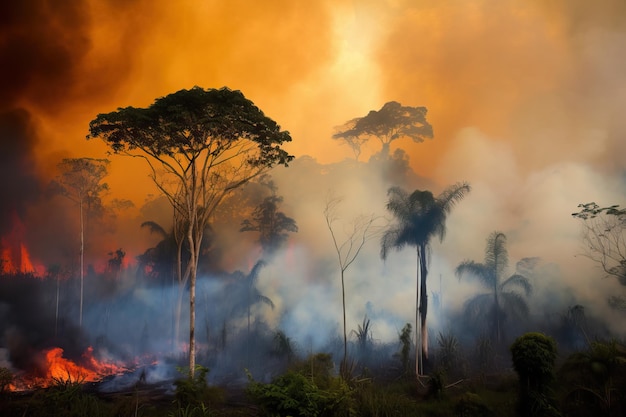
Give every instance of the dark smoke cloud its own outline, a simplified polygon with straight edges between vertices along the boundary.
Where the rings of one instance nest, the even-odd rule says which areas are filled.
[[[85,2],[76,1],[62,2],[50,2],[42,0],[28,0],[17,2],[3,2],[0,8],[0,25],[3,29],[0,35],[0,60],[3,64],[3,73],[0,79],[0,103],[5,105],[18,102],[27,97],[28,101],[42,107],[54,109],[67,93],[76,75],[77,66],[89,49],[90,44],[86,31],[89,21]]]
[[[26,208],[30,204],[36,199],[40,189],[40,184],[37,176],[37,172],[31,150],[37,143],[37,139],[31,123],[31,115],[24,109],[15,109],[0,112],[0,142],[2,149],[0,153],[0,209],[0,236],[10,231],[15,215],[20,216]]]

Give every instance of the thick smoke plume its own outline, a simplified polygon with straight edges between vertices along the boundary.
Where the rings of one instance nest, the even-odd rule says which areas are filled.
[[[580,303],[590,315],[611,323],[614,333],[626,330],[606,303],[607,294],[622,289],[581,256],[579,223],[570,216],[579,203],[623,204],[626,121],[622,115],[626,99],[626,15],[623,1],[512,1],[480,0],[438,3],[408,0],[381,2],[233,2],[91,0],[84,2],[25,1],[0,4],[0,146],[0,235],[14,251],[23,245],[33,261],[45,270],[61,264],[61,322],[55,320],[56,280],[12,282],[0,302],[1,346],[8,350],[12,367],[27,368],[32,357],[27,352],[60,344],[76,356],[89,344],[115,357],[131,360],[141,354],[180,351],[171,341],[173,326],[171,306],[179,294],[171,281],[145,282],[136,276],[137,257],[161,241],[140,224],[152,220],[171,231],[171,211],[158,197],[142,162],[112,155],[107,206],[130,199],[136,207],[114,211],[88,240],[87,324],[82,330],[75,326],[77,237],[76,206],[49,191],[59,161],[66,157],[108,157],[103,143],[85,140],[89,122],[99,113],[126,106],[147,106],[156,98],[190,86],[237,88],[294,136],[288,150],[298,157],[290,167],[271,172],[286,214],[297,221],[299,229],[259,275],[258,287],[276,306],[254,305],[255,329],[281,329],[305,352],[335,347],[341,310],[338,269],[322,213],[328,192],[343,196],[342,219],[373,213],[385,216],[386,189],[394,185],[438,191],[453,183],[468,180],[473,190],[449,217],[446,241],[432,243],[430,287],[441,302],[429,317],[434,332],[450,329],[468,297],[480,290],[473,283],[456,279],[454,269],[462,260],[483,260],[485,239],[495,229],[507,234],[512,273],[517,261],[527,257],[542,258],[533,278],[532,311],[556,321],[569,308]],[[240,223],[263,195],[257,184],[246,189],[227,203],[212,229],[210,261],[201,280],[199,321],[206,346],[234,346],[226,335],[244,338],[248,321],[241,316],[234,317],[223,293],[234,285],[233,271],[247,273],[262,255],[253,233],[239,233]],[[415,299],[415,252],[409,248],[392,254],[384,264],[380,259],[378,241],[372,240],[347,274],[348,326],[352,330],[368,315],[376,341],[395,343],[399,329],[412,319]],[[426,106],[435,139],[419,144],[398,140],[391,149],[393,161],[381,160],[376,141],[370,141],[357,162],[348,148],[331,139],[333,128],[393,100],[409,106]],[[120,247],[126,254],[122,271],[109,268],[111,257]],[[241,365],[238,354],[223,360],[223,375]]]

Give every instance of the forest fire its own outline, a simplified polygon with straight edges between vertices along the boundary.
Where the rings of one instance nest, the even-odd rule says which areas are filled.
[[[52,386],[59,383],[80,383],[101,381],[105,376],[118,375],[124,373],[129,369],[118,364],[105,362],[96,359],[93,354],[93,349],[90,345],[85,351],[79,361],[75,362],[62,356],[64,352],[62,348],[55,347],[42,352],[42,363],[37,371],[28,372],[23,375],[17,377],[11,386],[11,390],[16,391],[27,390],[35,388],[44,388]]]
[[[14,274],[18,273],[29,274],[33,274],[39,276],[43,276],[44,272],[44,267],[38,264],[32,260],[30,253],[27,247],[24,243],[25,228],[18,216],[14,214],[12,224],[12,230],[4,236],[0,237],[0,273],[7,274]]]

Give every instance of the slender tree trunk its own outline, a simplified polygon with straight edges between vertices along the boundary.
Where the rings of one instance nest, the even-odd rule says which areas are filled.
[[[189,279],[190,285],[189,292],[190,290],[190,296],[189,300],[190,304],[189,339],[189,374],[192,379],[195,373],[195,301],[197,265],[197,260],[196,243],[194,240],[192,224],[196,222],[189,222],[191,223],[189,227],[188,238],[190,246],[190,275]]]
[[[190,329],[189,352],[189,361],[190,375],[192,379],[194,377],[195,369],[195,353],[196,349],[195,344],[195,298],[196,268],[192,266],[192,271],[190,277]]]
[[[344,275],[344,271],[342,268],[341,273],[342,297],[343,319],[343,330],[344,348],[342,364],[342,371],[344,372],[346,371],[347,351],[347,342],[346,319],[346,313],[345,290]]]
[[[421,269],[420,265],[421,263],[420,248],[418,245],[416,252],[417,252],[416,269],[416,273],[417,277],[416,282],[416,292],[415,315],[415,369],[416,375],[420,375],[422,368],[421,362],[422,354],[421,350],[422,346],[420,339],[420,327],[419,312],[420,290],[420,273]]]
[[[499,303],[498,296],[498,284],[499,280],[498,273],[498,261],[497,240],[500,235],[497,235],[495,239],[494,246],[494,302],[494,313],[495,329],[495,340],[498,346],[500,345],[500,341],[501,337],[500,332]]]
[[[79,324],[79,328],[82,328],[83,308],[84,282],[84,223],[83,202],[83,198],[81,194],[80,199],[80,257],[80,289]]]
[[[422,351],[423,359],[428,360],[428,340],[427,317],[428,304],[427,281],[428,270],[427,263],[426,245],[422,243],[420,250],[421,259],[420,260],[420,276],[421,274],[420,304],[421,333]]]
[[[56,296],[55,317],[55,338],[57,338],[58,332],[58,325],[59,305],[59,295],[60,289],[59,291],[60,283],[60,279],[59,275],[57,275]]]

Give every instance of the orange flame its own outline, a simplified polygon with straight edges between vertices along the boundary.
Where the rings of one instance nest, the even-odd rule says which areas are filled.
[[[18,216],[14,214],[13,216],[12,229],[8,234],[0,238],[0,273],[9,274],[21,273],[28,274],[33,274],[40,277],[44,275],[45,269],[42,265],[34,263],[32,260],[28,249],[24,243],[25,228]]]
[[[27,375],[18,378],[10,388],[12,390],[20,390],[38,387],[45,388],[60,383],[72,383],[95,382],[102,380],[105,376],[121,374],[129,369],[117,364],[101,362],[93,356],[93,348],[89,346],[83,354],[79,364],[63,357],[63,348],[55,347],[44,352],[44,362],[41,375],[46,375],[42,377],[29,376]]]

